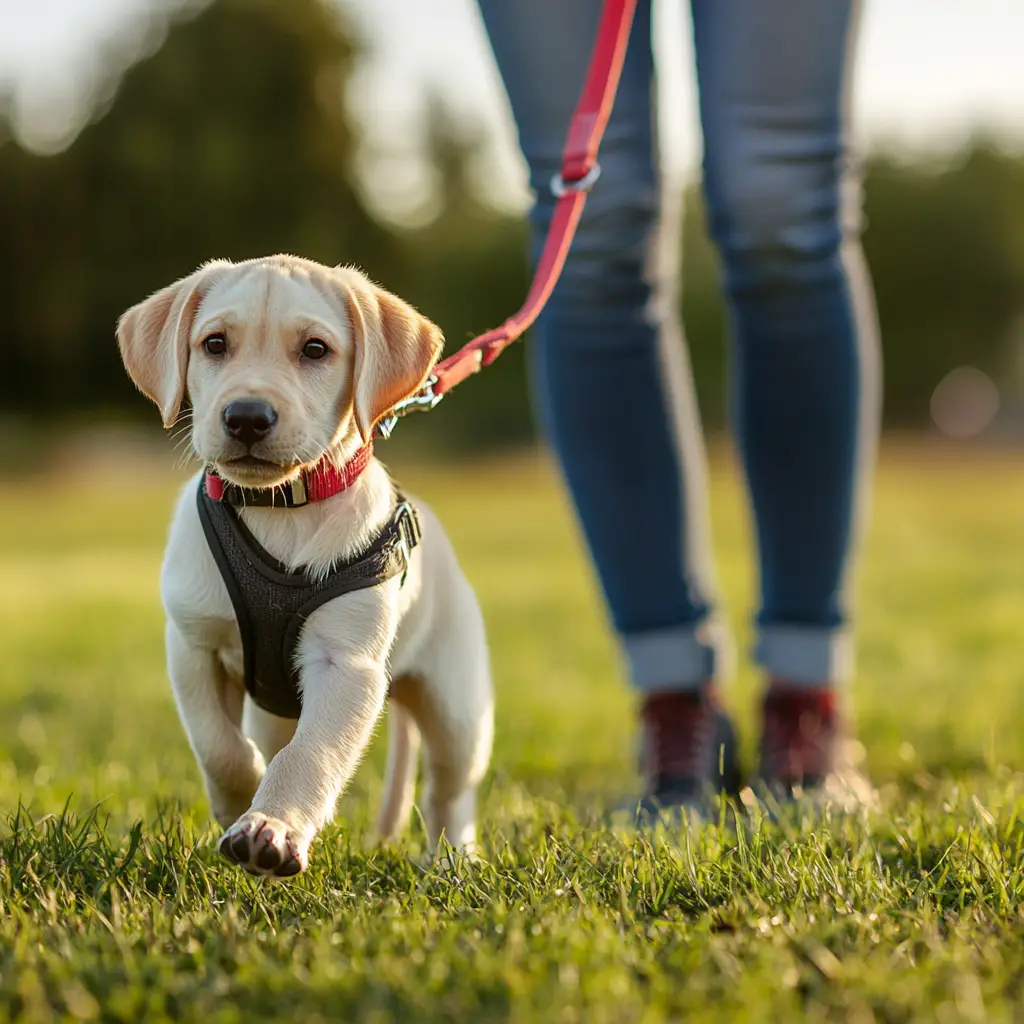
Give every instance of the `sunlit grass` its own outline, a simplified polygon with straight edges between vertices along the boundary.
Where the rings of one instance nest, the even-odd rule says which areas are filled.
[[[422,867],[417,830],[402,848],[366,849],[382,761],[380,743],[341,805],[337,824],[314,849],[312,871],[296,884],[265,887],[217,862],[200,782],[164,680],[157,573],[175,482],[161,471],[143,474],[123,488],[84,475],[60,486],[13,481],[0,497],[0,806],[13,817],[0,832],[0,1018],[138,1020],[342,1019],[575,1020],[748,1019],[1023,1020],[1024,763],[1024,465],[1017,454],[945,453],[908,444],[887,450],[858,586],[860,669],[850,695],[883,808],[869,817],[796,819],[739,832],[717,827],[656,841],[604,829],[601,812],[634,787],[632,706],[573,523],[549,468],[533,456],[445,468],[403,462],[400,479],[438,509],[485,607],[498,689],[498,727],[493,772],[482,803],[486,861],[447,878]],[[738,654],[746,652],[754,588],[746,516],[735,467],[718,457],[713,472],[716,548]],[[742,658],[727,699],[739,716],[750,757],[758,679]]]

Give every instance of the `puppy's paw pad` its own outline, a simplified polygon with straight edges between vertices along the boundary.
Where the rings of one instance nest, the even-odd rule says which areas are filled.
[[[263,876],[289,877],[299,874],[305,867],[307,844],[298,832],[290,828],[285,822],[256,813],[246,813],[227,829],[219,842],[219,852],[228,860],[251,874]]]

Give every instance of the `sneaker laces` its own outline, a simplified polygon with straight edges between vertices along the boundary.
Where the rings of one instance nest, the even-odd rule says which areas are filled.
[[[652,780],[668,777],[682,777],[696,781],[705,779],[709,773],[709,750],[714,740],[717,704],[712,694],[705,689],[694,692],[671,692],[652,694],[644,700],[641,710],[645,744],[646,775]]]
[[[834,769],[836,729],[835,693],[829,689],[785,688],[776,685],[769,689],[764,701],[761,764],[761,776],[769,781],[779,781],[791,784],[823,779]]]

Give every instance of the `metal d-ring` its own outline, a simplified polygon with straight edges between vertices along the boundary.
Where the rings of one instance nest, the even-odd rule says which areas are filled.
[[[575,181],[566,182],[559,171],[551,179],[550,187],[553,194],[556,198],[560,198],[569,191],[582,192],[589,192],[600,176],[601,172],[600,165],[595,162],[587,173],[581,178]]]
[[[437,377],[432,375],[419,391],[396,404],[388,415],[377,424],[377,432],[379,436],[385,439],[389,438],[392,434],[399,418],[416,411],[428,411],[436,406],[445,395],[434,393],[434,387],[437,383]]]

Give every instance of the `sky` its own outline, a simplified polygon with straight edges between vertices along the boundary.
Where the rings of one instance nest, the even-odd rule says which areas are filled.
[[[989,130],[1024,148],[1024,0],[867,0],[862,30],[854,104],[857,136],[866,144],[882,141],[912,150],[954,147],[979,128]],[[525,203],[524,175],[503,93],[473,0],[338,0],[371,44],[371,56],[357,78],[350,102],[366,128],[378,206],[414,209],[429,183],[424,166],[406,156],[419,142],[424,98],[430,89],[437,90],[455,111],[482,127],[488,143],[483,173],[494,199],[514,207]],[[55,149],[67,143],[87,115],[88,84],[97,46],[113,32],[154,7],[178,5],[169,0],[0,0],[0,83],[14,86],[19,138],[38,149]],[[657,24],[659,72],[664,96],[662,127],[669,173],[690,177],[698,165],[700,152],[686,0],[661,0]]]

